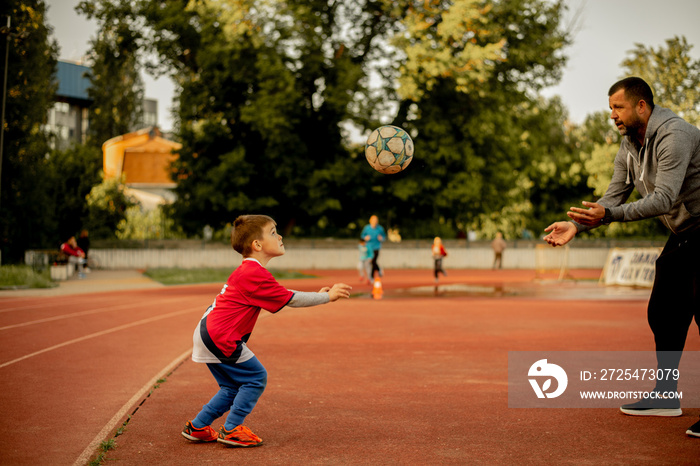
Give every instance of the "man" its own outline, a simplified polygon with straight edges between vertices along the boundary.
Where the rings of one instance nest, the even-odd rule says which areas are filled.
[[[492,268],[494,269],[502,269],[502,255],[507,245],[505,241],[501,232],[497,232],[494,240],[492,241],[491,246],[494,252],[494,260]]]
[[[583,202],[584,208],[572,207],[567,214],[573,222],[556,222],[545,229],[549,234],[543,239],[553,246],[560,246],[569,242],[577,233],[616,221],[625,222],[658,217],[672,233],[656,263],[656,272],[647,312],[649,325],[654,335],[659,368],[670,369],[677,368],[693,316],[700,325],[700,221],[700,129],[686,122],[671,111],[654,105],[652,91],[646,82],[635,76],[616,82],[608,92],[611,116],[623,138],[614,162],[614,173],[605,195],[597,202]],[[682,414],[679,399],[646,400],[620,407],[622,412],[629,415],[650,416],[678,416]],[[657,380],[655,395],[676,390],[676,380]],[[635,202],[625,203],[635,186],[643,197]],[[689,435],[700,438],[700,421],[685,431]]]

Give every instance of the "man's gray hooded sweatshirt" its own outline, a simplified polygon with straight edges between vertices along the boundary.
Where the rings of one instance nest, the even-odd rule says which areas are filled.
[[[624,222],[634,221],[658,216],[675,235],[700,230],[700,129],[688,123],[671,111],[656,105],[653,110],[647,125],[644,144],[639,152],[628,136],[623,138],[614,163],[614,173],[605,195],[597,202],[610,210],[613,221]],[[625,203],[635,186],[643,198],[634,202]],[[591,229],[590,227],[575,223],[579,232]]]

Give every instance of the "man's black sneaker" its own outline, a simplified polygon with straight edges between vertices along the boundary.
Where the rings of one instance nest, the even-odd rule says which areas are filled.
[[[649,416],[672,417],[683,415],[680,406],[680,400],[676,399],[669,399],[659,398],[657,399],[647,399],[634,403],[624,405],[620,407],[620,411],[625,414],[635,416]]]
[[[686,431],[687,435],[696,437],[700,438],[700,421],[698,421]]]

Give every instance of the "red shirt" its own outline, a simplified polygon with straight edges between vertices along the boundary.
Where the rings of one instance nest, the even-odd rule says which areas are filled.
[[[64,253],[71,256],[80,257],[84,257],[85,254],[83,250],[79,247],[74,248],[68,243],[64,243],[60,246],[60,250]]]
[[[283,308],[293,297],[294,293],[280,285],[268,270],[255,260],[244,260],[240,266],[233,271],[222,290],[203,319],[206,327],[199,327],[205,344],[220,360],[222,355],[227,359],[232,357],[236,359],[241,350],[240,343],[247,341],[251,334],[255,325],[261,309],[274,313]],[[220,354],[210,348],[212,342],[220,352]]]
[[[434,258],[438,258],[447,256],[446,249],[445,251],[444,245],[440,244],[439,246],[435,245],[432,246],[432,253]]]

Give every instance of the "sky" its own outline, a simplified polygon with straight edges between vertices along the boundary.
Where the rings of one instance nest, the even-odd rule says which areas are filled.
[[[700,60],[700,0],[565,0],[569,9],[564,25],[570,27],[574,34],[573,43],[564,52],[569,58],[559,85],[545,90],[543,94],[548,97],[559,95],[568,109],[570,120],[578,124],[582,123],[586,116],[594,112],[608,110],[607,92],[612,83],[625,76],[621,63],[638,44],[657,49],[666,45],[665,41],[676,36],[684,36],[692,47],[690,54],[694,60]],[[79,62],[89,50],[89,40],[95,37],[97,25],[74,12],[79,0],[48,0],[48,22],[60,47],[59,59]],[[175,85],[167,78],[154,79],[144,74],[145,97],[158,100],[159,125],[164,132],[172,129],[171,106]]]

